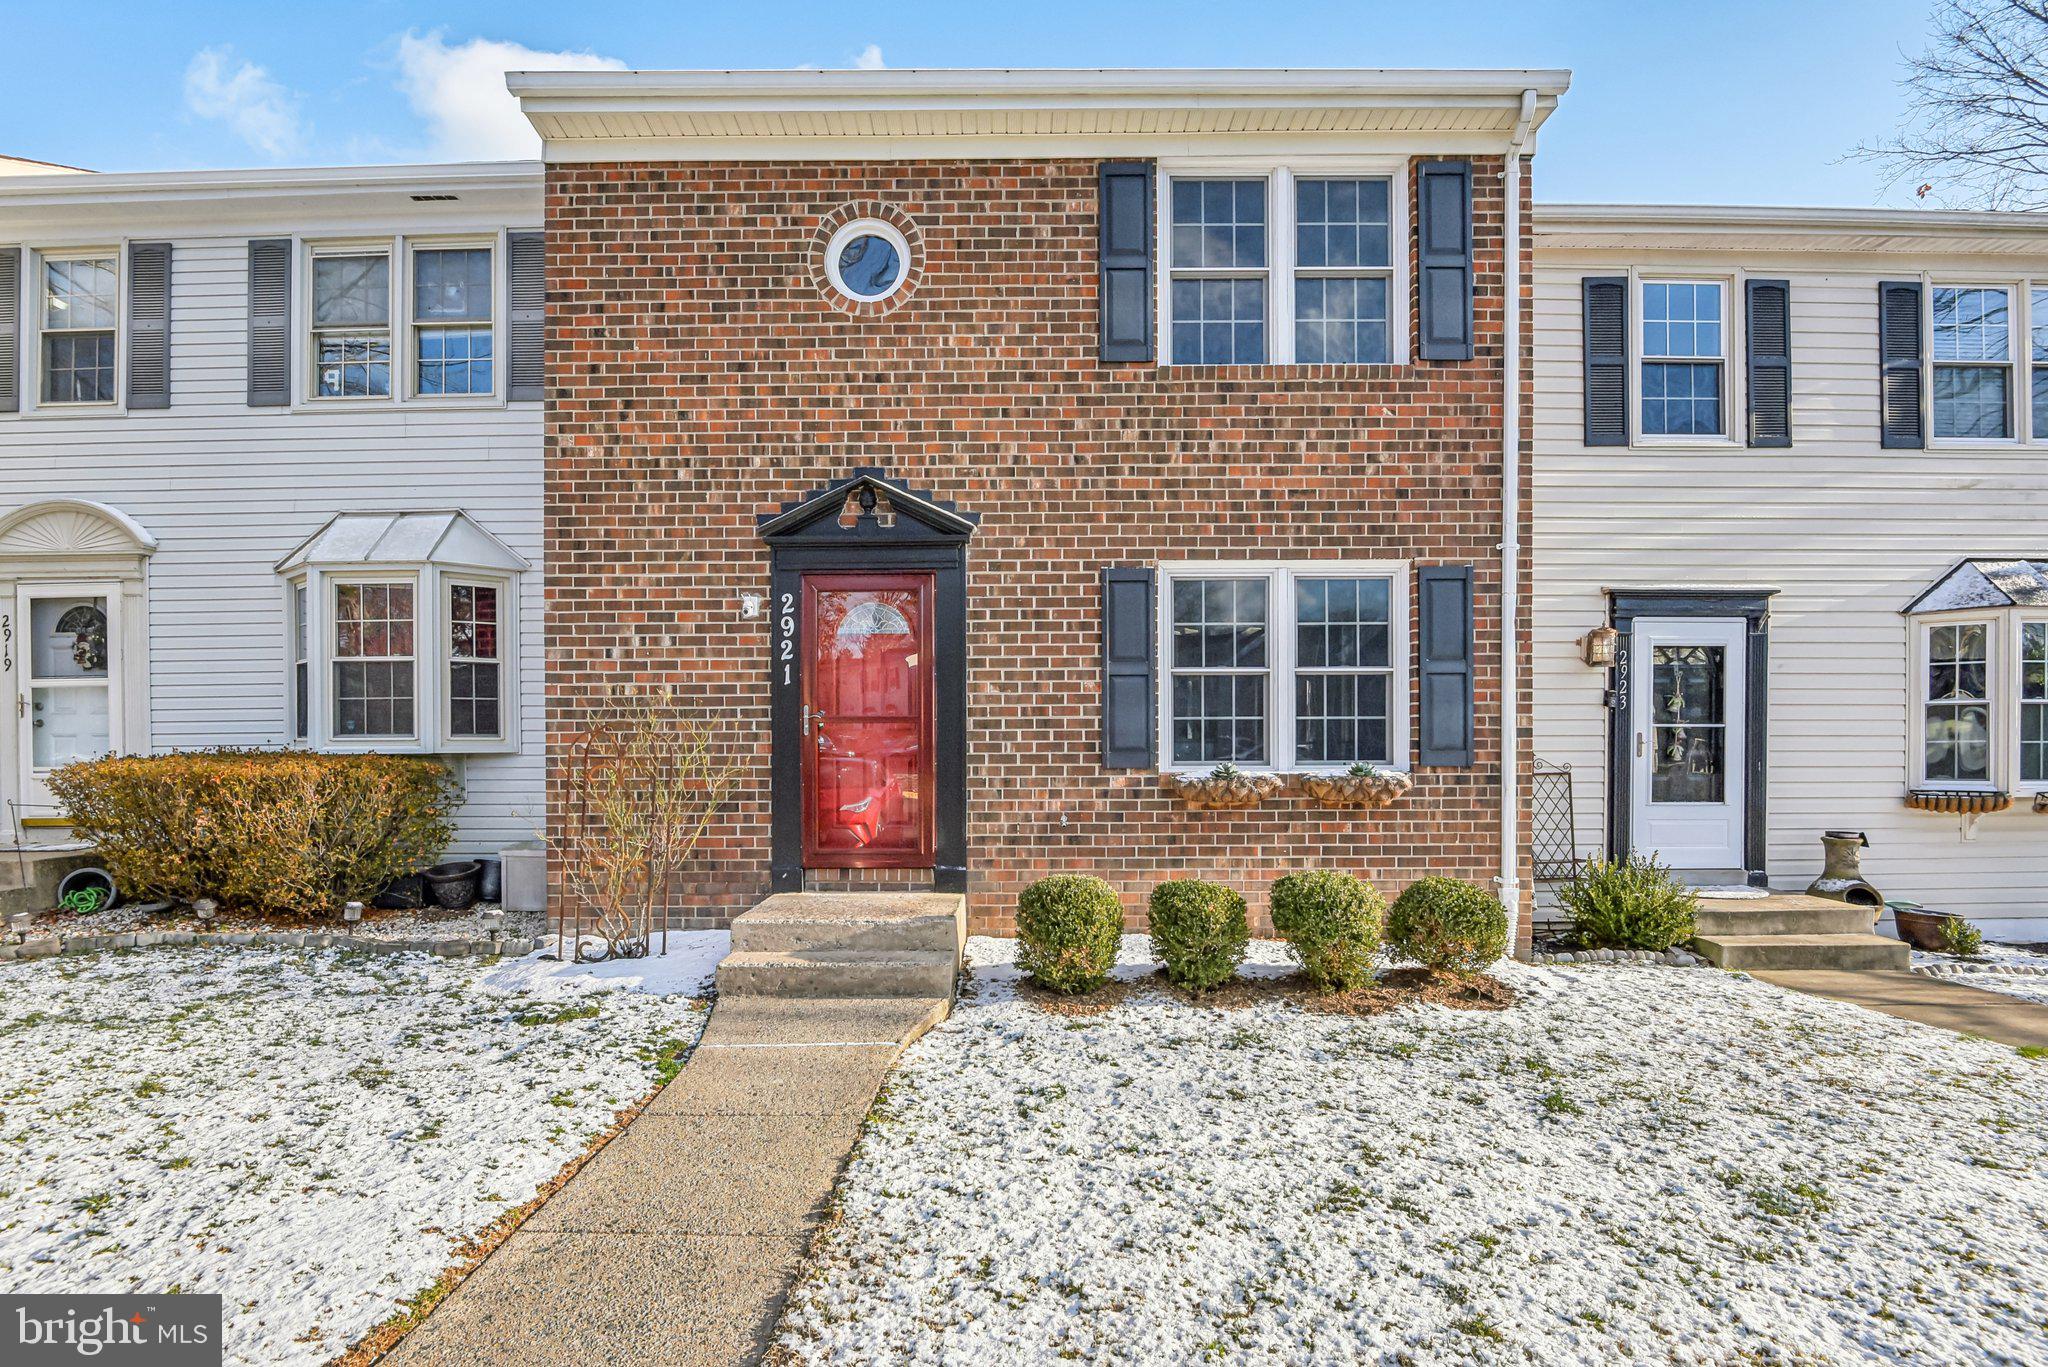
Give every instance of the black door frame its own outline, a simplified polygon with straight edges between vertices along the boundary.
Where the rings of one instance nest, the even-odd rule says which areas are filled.
[[[1635,735],[1633,633],[1636,618],[1742,618],[1746,622],[1745,681],[1745,785],[1744,870],[1748,885],[1767,888],[1768,664],[1769,603],[1775,589],[1715,590],[1677,588],[1609,591],[1610,623],[1618,634],[1608,693],[1607,845],[1609,858],[1620,859],[1631,850],[1633,806],[1631,738]]]
[[[935,891],[965,892],[967,863],[966,590],[967,546],[980,518],[885,477],[879,469],[859,468],[847,478],[759,518],[759,532],[770,550],[771,888],[777,892],[804,890],[805,872],[802,860],[802,675],[806,646],[800,634],[802,575],[813,571],[932,572],[934,580],[933,740],[935,745],[932,886]]]

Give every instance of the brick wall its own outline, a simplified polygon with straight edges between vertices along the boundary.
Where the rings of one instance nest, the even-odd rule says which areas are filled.
[[[739,716],[752,755],[748,778],[674,893],[678,924],[721,924],[767,892],[769,852],[768,618],[741,619],[740,592],[767,592],[768,560],[754,518],[865,465],[982,514],[969,554],[969,864],[973,928],[1008,933],[1019,888],[1054,870],[1093,871],[1118,886],[1134,919],[1154,882],[1186,873],[1240,886],[1262,920],[1269,881],[1304,866],[1349,868],[1391,894],[1426,871],[1486,881],[1498,871],[1500,431],[1503,161],[1475,163],[1477,355],[1470,363],[1358,368],[1105,366],[1097,358],[1095,161],[877,164],[597,164],[548,167],[547,646],[550,756],[612,685],[672,685]],[[1414,791],[1392,808],[1358,816],[1284,799],[1244,813],[1189,812],[1160,791],[1155,776],[1099,766],[1099,571],[1104,564],[1211,558],[1316,559],[1343,556],[1476,565],[1477,764],[1469,769],[1417,769]],[[823,235],[852,213],[880,211],[914,232],[918,272],[910,291],[883,305],[849,310],[827,290],[818,266]],[[816,875],[813,886],[888,886],[874,875]],[[550,820],[562,815],[558,771],[551,764]]]

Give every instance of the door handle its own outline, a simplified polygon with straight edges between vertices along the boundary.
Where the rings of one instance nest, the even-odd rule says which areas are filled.
[[[1645,752],[1645,734],[1639,731],[1636,735],[1636,757],[1642,757]]]

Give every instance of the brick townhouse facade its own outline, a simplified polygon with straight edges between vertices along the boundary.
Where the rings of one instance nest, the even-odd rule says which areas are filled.
[[[1269,882],[1304,867],[1346,868],[1392,894],[1427,871],[1520,891],[1530,742],[1503,727],[1503,589],[1526,605],[1526,555],[1505,583],[1502,547],[1528,543],[1527,442],[1509,437],[1508,376],[1528,403],[1527,317],[1507,368],[1508,305],[1527,309],[1530,135],[1564,86],[1554,73],[1184,73],[1039,73],[1035,86],[989,73],[515,74],[511,83],[547,140],[546,691],[551,762],[615,688],[669,685],[737,721],[749,760],[740,788],[672,895],[679,924],[721,924],[774,889],[964,888],[976,932],[1010,931],[1017,891],[1053,871],[1097,873],[1118,887],[1135,922],[1157,881],[1192,874],[1240,887],[1263,922]],[[1291,789],[1245,810],[1194,810],[1168,784],[1227,759],[1252,772],[1339,769],[1355,759],[1412,773],[1413,789],[1382,810],[1327,808]],[[550,762],[549,821],[565,819],[562,765]],[[1527,651],[1528,619],[1517,610],[1512,652]],[[1520,487],[1510,536],[1506,468]]]

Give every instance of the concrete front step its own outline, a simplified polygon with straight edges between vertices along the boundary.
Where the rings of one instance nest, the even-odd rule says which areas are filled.
[[[21,912],[45,912],[55,906],[58,886],[65,875],[75,869],[91,866],[97,862],[97,856],[90,850],[0,851],[0,917]]]
[[[733,922],[732,947],[735,952],[783,954],[817,950],[938,952],[958,954],[964,942],[964,895],[938,893],[786,893],[773,895]]]
[[[1829,899],[1799,896],[1774,896],[1750,900],[1700,900],[1695,933],[1702,936],[1741,937],[1776,935],[1868,935],[1875,923],[1872,909]]]
[[[1825,934],[1699,935],[1693,943],[1698,952],[1720,968],[1732,970],[1845,970],[1906,969],[1910,963],[1910,949],[1904,942],[1867,933]]]
[[[716,979],[720,997],[752,995],[809,998],[951,998],[958,969],[957,955],[949,951],[892,950],[851,950],[832,948],[788,951],[734,951],[717,966]]]

